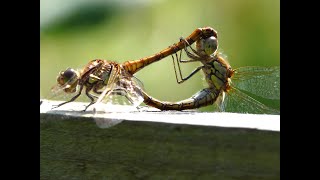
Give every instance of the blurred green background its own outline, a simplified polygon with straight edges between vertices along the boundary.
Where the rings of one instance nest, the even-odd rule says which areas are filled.
[[[128,60],[133,60],[152,55],[180,40],[179,37],[186,37],[198,27],[210,26],[218,31],[219,49],[226,55],[229,62],[233,68],[244,66],[280,66],[280,0],[227,0],[223,1],[213,0],[200,0],[194,1],[174,0],[109,0],[105,1],[93,0],[40,0],[40,99],[48,96],[51,88],[56,82],[56,77],[60,71],[70,67],[77,69],[83,68],[89,61],[97,58],[115,61],[121,63]],[[189,97],[205,86],[202,73],[198,73],[192,78],[180,85],[176,83],[171,56],[140,71],[136,75],[144,84],[146,91],[155,98],[166,101],[178,101]],[[200,64],[199,63],[182,64],[183,75],[187,75]],[[200,110],[211,111],[210,106]]]

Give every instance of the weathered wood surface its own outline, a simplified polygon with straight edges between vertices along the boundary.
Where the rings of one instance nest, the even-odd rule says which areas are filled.
[[[262,130],[247,128],[232,128],[221,125],[206,125],[204,120],[211,115],[218,117],[219,113],[179,112],[172,111],[162,112],[127,112],[110,113],[110,118],[103,118],[102,114],[95,115],[96,120],[108,120],[112,118],[117,122],[124,121],[110,128],[99,128],[92,117],[92,112],[82,113],[78,111],[71,111],[67,108],[83,109],[83,106],[78,103],[54,111],[50,111],[44,102],[40,107],[40,179],[260,179],[280,179],[280,127],[267,130]],[[174,123],[165,122],[182,116],[188,124],[178,121]],[[278,119],[270,115],[269,120]],[[137,121],[139,115],[143,121]],[[158,116],[162,118],[162,122],[158,120]],[[198,126],[194,121],[201,122]],[[146,122],[142,119],[150,119]]]

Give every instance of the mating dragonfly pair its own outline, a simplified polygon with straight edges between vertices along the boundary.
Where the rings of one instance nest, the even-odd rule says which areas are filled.
[[[239,112],[246,113],[279,114],[279,111],[269,107],[254,99],[241,91],[246,91],[255,95],[268,99],[279,99],[280,93],[280,80],[279,76],[280,68],[278,67],[267,68],[263,67],[244,67],[236,69],[232,69],[230,65],[222,56],[218,51],[218,39],[217,32],[211,27],[197,28],[186,38],[180,38],[180,41],[154,55],[137,60],[128,61],[121,64],[111,61],[98,59],[90,61],[82,70],[78,71],[70,68],[60,73],[57,79],[58,84],[53,89],[54,92],[60,91],[74,95],[71,99],[54,107],[55,108],[76,100],[85,88],[85,95],[91,100],[84,110],[94,104],[100,104],[111,96],[117,95],[125,97],[129,102],[135,106],[139,106],[142,101],[147,105],[163,110],[177,110],[194,109],[214,104],[218,107],[218,110],[223,111]],[[176,102],[169,102],[157,100],[146,93],[141,82],[133,75],[143,68],[171,55],[172,57],[175,75],[178,84],[182,83],[201,70],[204,72],[206,82],[208,86],[195,94],[191,98]],[[187,63],[190,62],[199,62],[202,64],[187,76],[183,77],[181,72],[180,63]],[[184,52],[190,60],[184,60],[180,57]],[[191,47],[195,42],[195,48]]]

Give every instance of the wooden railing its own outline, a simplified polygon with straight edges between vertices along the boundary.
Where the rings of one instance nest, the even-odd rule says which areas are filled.
[[[85,106],[81,103],[71,103],[54,110],[49,107],[57,102],[44,101],[40,107],[40,179],[280,179],[280,115],[261,115],[226,113],[208,113],[193,111],[168,111],[160,112],[154,109],[146,108],[137,111],[123,110],[124,106],[112,111],[113,113],[98,113],[94,115],[92,111],[80,112]]]

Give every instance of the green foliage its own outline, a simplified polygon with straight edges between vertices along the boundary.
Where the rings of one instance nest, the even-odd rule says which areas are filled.
[[[109,19],[112,18],[113,15],[117,15],[118,12],[116,7],[110,6],[101,6],[93,4],[91,5],[81,6],[65,16],[62,21],[58,21],[54,23],[47,27],[42,28],[42,32],[47,34],[51,36],[53,36],[61,34],[78,32],[82,33],[86,33],[87,30],[91,31],[90,30],[98,27],[98,25],[102,24]]]

